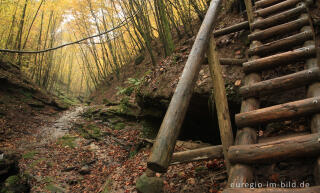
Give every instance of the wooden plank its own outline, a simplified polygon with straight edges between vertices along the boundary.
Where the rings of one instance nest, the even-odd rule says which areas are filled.
[[[226,189],[221,193],[319,193],[320,191],[320,186],[313,186],[315,187],[299,188],[254,188],[244,188],[238,189],[240,188],[234,188]],[[247,184],[243,184],[243,186],[250,187],[250,184],[246,185]],[[297,184],[297,186],[300,186],[300,184]],[[253,184],[252,186],[254,186]]]
[[[228,104],[226,92],[225,87],[225,82],[222,76],[222,71],[217,50],[216,49],[216,43],[214,37],[212,36],[209,43],[208,57],[210,73],[212,78],[214,92],[213,93],[216,106],[221,140],[223,147],[223,151],[225,159],[227,169],[229,172],[230,166],[227,157],[228,148],[233,144],[234,140],[231,122]]]
[[[199,161],[207,160],[212,159],[219,159],[224,157],[223,154],[223,150],[222,145],[217,145],[219,146],[213,146],[207,147],[191,150],[180,152],[174,153],[172,157],[172,159],[170,165],[174,165],[184,163]]]
[[[309,157],[316,156],[320,155],[320,136],[317,132],[316,134],[312,134],[283,139],[284,140],[279,140],[266,143],[253,144],[249,145],[243,145],[231,146],[228,153],[228,157],[231,163],[236,163],[252,164],[261,163],[274,163],[280,161],[287,160],[291,158],[302,157]]]
[[[264,30],[253,33],[248,36],[249,40],[253,41],[254,40],[262,40],[266,39],[279,35],[285,34],[293,31],[298,30],[304,26],[309,24],[309,19],[308,15],[304,14],[298,19],[284,24],[283,24],[272,27]]]
[[[298,16],[302,13],[307,11],[307,8],[305,3],[301,3],[296,7],[294,8],[280,13],[269,17],[265,19],[257,20],[256,22],[252,23],[252,28],[255,29],[265,29],[273,26],[278,25],[282,23],[290,21],[292,18]]]
[[[313,38],[313,34],[312,30],[308,30],[297,34],[278,40],[256,47],[253,48],[248,50],[248,54],[251,55],[266,55],[272,53],[281,51],[285,50],[289,50],[293,47],[298,45],[302,45],[305,41],[310,40]]]
[[[247,21],[246,21],[239,23],[222,29],[216,30],[215,30],[213,34],[214,34],[215,37],[217,37],[232,33],[246,29],[249,29],[249,22]]]
[[[320,80],[320,73],[319,68],[315,67],[308,70],[306,70],[295,73],[280,77],[263,81],[256,83],[252,85],[244,86],[239,89],[239,93],[243,96],[245,97],[260,96],[264,96],[270,94],[278,93],[278,92],[295,88],[297,88],[308,85],[317,80]]]
[[[276,121],[286,120],[297,117],[309,115],[315,113],[320,112],[320,97],[315,97],[283,104],[273,106],[265,108],[244,113],[237,114],[235,117],[235,121],[238,127],[253,126],[261,124],[268,123]]]
[[[304,47],[290,51],[273,55],[255,60],[247,62],[243,64],[243,69],[246,73],[251,72],[259,71],[267,69],[270,69],[277,66],[278,65],[283,65],[288,64],[292,62],[300,61],[308,57],[311,57],[316,55],[316,49],[314,45],[309,45],[311,46]]]
[[[257,17],[266,17],[272,14],[283,11],[287,9],[295,7],[298,3],[302,1],[303,0],[288,0],[281,2],[266,8],[257,10],[255,13]]]
[[[221,0],[212,0],[204,20],[199,31],[187,61],[181,77],[171,101],[157,136],[156,141],[153,146],[152,151],[147,163],[149,169],[159,172],[166,172],[171,159],[177,138],[180,132],[180,129],[187,111],[193,91],[194,86],[198,76],[203,58],[208,45],[209,39],[212,32],[213,26],[216,20]]]

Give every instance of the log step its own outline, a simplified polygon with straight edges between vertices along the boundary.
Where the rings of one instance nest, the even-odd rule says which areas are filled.
[[[258,20],[251,25],[252,28],[255,29],[265,29],[273,26],[278,25],[282,23],[290,21],[292,18],[297,16],[301,14],[301,13],[305,13],[307,10],[305,3],[301,3],[296,7],[292,9],[286,11],[272,16],[265,19],[259,20]]]
[[[305,41],[313,39],[313,33],[311,29],[288,37],[275,41],[274,41],[248,50],[248,54],[252,56],[253,55],[266,55],[266,54],[287,49],[287,50],[294,46],[300,45],[304,43]]]
[[[308,85],[315,81],[320,80],[320,72],[318,67],[302,71],[288,75],[272,79],[259,82],[252,85],[246,86],[244,86],[239,89],[239,93],[246,98],[250,97],[259,96],[263,96],[265,95],[277,93],[282,91],[300,87],[303,86]]]
[[[290,62],[300,61],[306,58],[311,57],[316,55],[316,50],[315,45],[310,45],[312,46],[308,46],[278,54],[273,55],[255,60],[244,63],[243,64],[243,69],[245,73],[255,72],[271,68],[281,64],[282,65],[292,63]]]
[[[310,131],[306,131],[297,133],[282,134],[278,135],[269,137],[259,137],[258,143],[267,143],[269,142],[282,140],[284,139],[296,137],[305,135],[309,135],[310,133]]]
[[[251,164],[262,163],[274,163],[280,161],[287,160],[291,158],[302,157],[309,157],[316,156],[320,155],[320,136],[317,132],[316,134],[312,134],[299,136],[265,143],[232,146],[229,148],[228,155],[230,162],[235,163]]]
[[[174,153],[172,158],[171,161],[170,165],[173,165],[183,163],[198,161],[204,160],[215,159],[223,158],[223,152],[222,145],[217,145],[219,146],[212,146],[191,150],[180,152]]]
[[[272,15],[272,14],[280,12],[285,10],[288,9],[295,7],[298,3],[302,1],[303,0],[287,0],[279,3],[266,8],[255,11],[256,17],[266,17]]]
[[[320,97],[315,97],[302,100],[287,103],[273,106],[252,111],[243,113],[240,113],[235,116],[235,121],[237,126],[241,128],[248,126],[255,126],[261,124],[268,123],[276,121],[286,120],[297,117],[302,116],[310,115],[311,114],[320,112]]]
[[[304,188],[250,188],[250,183],[248,184],[249,188],[231,188],[226,189],[221,193],[319,193],[320,191],[320,186],[316,186]],[[243,187],[246,185],[244,183]],[[297,186],[300,186],[298,183]],[[268,185],[270,185],[271,183]]]
[[[286,34],[291,32],[294,31],[298,30],[304,26],[309,25],[309,19],[308,15],[304,14],[298,19],[287,23],[286,23],[272,27],[267,29],[250,34],[248,37],[250,41],[257,40],[262,40],[270,38],[275,36],[280,35]]]
[[[263,8],[274,5],[275,4],[282,2],[284,0],[261,0],[255,3],[255,5],[256,8]]]

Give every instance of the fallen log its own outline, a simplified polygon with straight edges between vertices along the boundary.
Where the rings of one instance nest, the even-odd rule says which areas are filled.
[[[248,145],[242,145],[232,146],[229,148],[228,157],[231,163],[236,163],[250,164],[263,163],[274,163],[280,161],[287,160],[291,158],[302,157],[309,157],[316,156],[320,154],[320,136],[317,132],[317,134],[312,134],[294,137],[284,139],[265,143],[254,144]]]
[[[222,145],[217,145],[219,146],[213,146],[207,147],[191,150],[180,152],[174,153],[172,157],[172,159],[170,165],[175,165],[177,164],[190,162],[207,160],[212,159],[219,159],[224,157],[223,154]]]

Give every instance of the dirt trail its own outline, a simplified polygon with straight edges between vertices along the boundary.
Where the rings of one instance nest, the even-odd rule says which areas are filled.
[[[41,144],[46,143],[50,141],[55,140],[67,134],[75,122],[79,120],[81,118],[81,114],[88,108],[84,106],[77,106],[79,107],[72,108],[69,110],[64,112],[61,117],[56,120],[53,125],[47,126],[49,125],[44,126],[40,128],[41,132],[38,134],[37,138],[41,140],[40,142]]]
[[[71,129],[75,122],[79,121],[81,119],[81,115],[88,107],[82,105],[75,107],[71,108],[55,117],[49,117],[51,118],[40,116],[35,119],[42,120],[44,124],[38,127],[31,133],[34,133],[30,136],[23,137],[17,144],[18,150],[23,152],[30,149],[38,147],[44,147],[45,145],[57,140],[58,139],[69,133],[70,129]]]

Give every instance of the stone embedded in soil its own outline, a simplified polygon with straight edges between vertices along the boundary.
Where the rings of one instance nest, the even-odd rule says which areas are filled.
[[[28,192],[30,191],[30,187],[25,177],[20,177],[19,172],[18,162],[21,157],[20,155],[13,153],[5,153],[1,152],[0,167],[0,185],[1,189],[0,192],[4,192],[21,193]]]
[[[82,167],[79,171],[79,172],[81,175],[85,175],[90,173],[90,169],[89,166],[86,165]]]
[[[18,160],[20,159],[20,155],[14,154],[3,154],[2,152],[2,159],[0,159],[0,183],[1,183],[7,178],[12,175],[14,175],[18,174],[19,170],[18,165]]]
[[[100,149],[99,146],[98,146],[93,143],[92,142],[89,146],[89,148],[91,151],[95,151]]]
[[[9,177],[5,180],[5,181],[3,186],[1,190],[1,192],[12,193],[26,193],[30,192],[30,186],[28,184],[26,179],[18,175],[14,175]]]
[[[136,187],[136,188],[139,192],[144,193],[158,193],[163,192],[164,182],[163,184],[163,179],[156,177],[148,177],[146,173],[145,173],[137,180]]]

